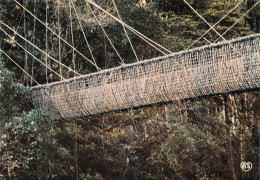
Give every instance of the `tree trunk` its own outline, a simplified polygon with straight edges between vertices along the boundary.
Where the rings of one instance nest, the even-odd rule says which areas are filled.
[[[256,92],[255,94],[254,92],[253,104],[252,102],[253,108],[253,121],[252,136],[253,136],[257,137],[259,133],[260,129],[260,122],[259,124],[260,116],[260,92]],[[257,156],[255,160],[257,169],[255,172],[257,173],[253,176],[257,179],[259,176],[260,171],[258,170],[260,170],[259,165],[260,165],[260,161],[259,160],[260,156]],[[257,153],[257,148],[255,152],[254,150],[253,153]]]
[[[228,162],[228,166],[231,173],[231,178],[234,180],[236,180],[235,164],[234,162],[233,151],[231,137],[231,133],[230,129],[232,128],[232,122],[229,117],[228,109],[229,101],[228,102],[229,98],[228,95],[224,95],[224,115],[225,121],[228,127],[227,128],[227,138],[228,136],[227,143],[227,150]]]
[[[241,162],[245,161],[245,134],[246,124],[248,120],[248,115],[247,98],[247,94],[245,93],[243,93],[241,99],[242,97],[242,111],[243,115],[240,123],[241,125],[241,140],[240,144],[241,150],[240,149],[241,155]]]

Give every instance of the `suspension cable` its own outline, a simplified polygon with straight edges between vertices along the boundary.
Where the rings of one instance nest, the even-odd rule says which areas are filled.
[[[216,30],[209,22],[208,24],[208,21],[203,18],[186,0],[182,0],[194,11],[194,13],[202,19],[206,24],[210,26],[211,29],[221,37],[224,41],[224,42],[228,42],[227,41],[223,36],[224,35],[222,35],[217,31]],[[235,50],[243,57],[243,54],[239,51],[241,50],[239,50],[232,45],[230,44],[231,47]],[[178,57],[182,56],[183,52],[182,54]]]
[[[46,55],[51,59],[57,63],[61,65],[69,70],[74,72],[74,70],[67,66],[62,63],[61,63],[49,55],[45,53],[45,52],[35,45],[28,40],[23,37],[23,36],[16,32],[11,27],[4,23],[0,20],[0,23],[4,25],[6,27],[12,31],[22,39],[27,42],[31,45],[33,46],[41,52]],[[77,75],[81,75],[79,73],[75,72]],[[3,32],[3,29],[2,30]]]
[[[214,43],[218,41],[220,38],[224,38],[224,41],[226,41],[224,37],[222,36],[232,28],[247,14],[257,5],[260,3],[260,1],[258,1],[254,6],[249,9],[246,13],[241,16],[243,17],[241,17],[227,30],[217,39]],[[214,28],[215,25],[222,20],[223,20],[226,15],[219,20],[216,24],[212,26],[200,15],[195,11],[197,10],[194,10],[191,5],[188,4],[186,0],[186,4],[189,5],[190,8],[192,8],[194,12],[206,22],[210,27],[210,29],[208,31],[212,29],[217,32]],[[173,53],[165,56],[163,57],[168,57],[173,55],[177,53]],[[236,6],[229,12],[228,13],[228,14],[236,8],[238,6]],[[184,54],[184,50],[183,52],[180,56],[179,54],[179,57],[183,55]],[[232,45],[230,46],[235,49]],[[242,55],[239,50],[238,52]],[[203,34],[200,38],[204,36]],[[190,45],[189,49],[191,47]],[[188,49],[187,47],[186,51]],[[239,5],[241,2],[238,4]],[[218,32],[217,34],[219,34]]]
[[[85,34],[81,25],[81,23],[78,17],[78,15],[73,3],[73,1],[69,0],[69,8],[70,20],[71,34],[72,44],[74,48],[74,39],[73,32],[72,15],[72,10],[71,5],[73,6],[74,10],[80,25],[80,27],[84,37],[87,44],[93,60],[96,65],[96,63],[90,47],[86,38]],[[74,123],[75,140],[75,158],[76,174],[76,179],[78,180],[78,158],[77,141],[77,120],[75,120]],[[72,59],[73,65],[74,71],[75,69],[75,58],[74,49],[73,52]],[[76,80],[75,77],[75,73],[74,76],[74,81]]]
[[[254,8],[260,3],[260,1],[257,2],[245,13],[233,24],[230,28],[225,31],[222,35],[224,35],[238,23],[242,18],[246,15]],[[217,42],[220,38],[220,37],[215,41],[213,42]]]
[[[26,14],[24,11],[23,15],[24,23],[23,21],[23,26],[24,34],[25,38],[27,38],[26,27]],[[29,54],[25,53],[25,61],[24,68],[27,72],[28,70],[28,55]],[[24,81],[25,82],[28,84],[28,80],[24,75],[24,78],[22,78]],[[27,2],[28,1],[24,1],[24,5],[26,6]],[[25,44],[25,45],[28,49],[28,44],[26,43]]]
[[[73,47],[74,49],[74,40],[73,29],[72,17],[71,13],[72,15],[71,11],[72,13],[71,8],[71,1],[69,0],[69,7],[70,21],[71,36],[71,38]],[[72,58],[73,68],[75,72],[75,53],[75,52],[73,49],[72,54]],[[74,74],[74,79],[75,77],[75,73]]]
[[[73,5],[72,6],[74,10],[78,21],[82,32],[83,34],[83,36],[86,42],[87,46],[89,50],[94,63],[97,65],[93,54],[90,46],[84,31],[82,25],[81,21],[79,17],[76,9],[74,4],[72,0],[69,0],[69,3]]]
[[[134,33],[143,40],[156,49],[163,54],[166,55],[166,53],[165,53],[155,46],[156,45],[161,48],[168,52],[169,53],[173,53],[167,49],[154,41],[149,38],[138,31],[122,21],[114,16],[110,13],[105,10],[101,7],[91,0],[84,0],[87,1],[93,5],[97,8],[104,12],[104,13],[108,15],[114,19],[118,22],[122,24]],[[155,44],[152,44],[153,43]]]
[[[137,61],[138,63],[139,60],[136,53],[131,41],[126,30],[125,26],[122,24],[121,24],[123,28],[127,38],[130,44],[131,48],[132,49],[134,54]],[[114,1],[115,0],[112,0],[113,3],[118,15],[119,19],[122,21],[121,17],[118,10],[116,5]]]
[[[13,0],[26,11],[38,21],[43,25],[55,35],[58,37],[60,36],[56,33],[49,27],[43,22],[32,13],[21,4],[16,0]],[[91,60],[86,57],[71,45],[65,40],[61,37],[59,38],[70,47],[73,49],[85,59],[98,69],[101,70],[98,66],[94,64]]]
[[[45,67],[46,73],[46,81],[48,85],[48,68],[47,70],[48,62],[48,55],[47,57],[48,51],[48,30],[46,27],[45,32],[45,39],[46,37],[45,42],[46,52],[45,59],[46,69]],[[45,23],[47,26],[48,22],[48,0],[44,1],[46,2],[46,8],[45,13],[46,11],[45,19]]]
[[[113,44],[111,40],[107,34],[103,26],[99,21],[95,14],[94,13],[94,12],[90,6],[88,2],[86,2],[86,3],[88,7],[92,13],[94,18],[97,22],[101,28],[106,37],[114,50],[123,64],[125,64],[122,58],[117,50]]]
[[[216,30],[209,22],[208,24],[208,21],[204,19],[205,18],[201,16],[189,3],[185,0],[183,0],[194,12],[197,16],[198,16],[209,26],[210,26],[211,29],[216,33],[225,41],[228,41],[217,31]]]
[[[35,59],[46,67],[46,64],[44,63],[32,54],[27,50],[20,44],[15,40],[12,40],[25,51]],[[10,39],[12,37],[5,31],[0,27],[0,30],[4,32]],[[49,70],[50,70],[57,75],[62,78],[64,77],[61,76],[53,70],[47,66]]]
[[[0,50],[7,58],[8,56],[8,60],[9,59],[17,66],[28,76],[38,85],[40,84],[27,72],[17,63],[5,52],[0,48]]]
[[[207,39],[207,38],[204,37],[202,38],[210,44],[213,43]]]
[[[228,15],[240,5],[244,0],[242,0],[234,7],[226,14],[220,19],[219,20],[219,21],[215,23],[215,24],[211,27],[202,35],[195,41],[187,48],[184,50],[188,50],[189,49],[202,38],[211,30],[212,30],[212,28],[213,26],[213,28],[218,24]]]
[[[31,41],[34,43],[35,43],[35,36],[36,24],[36,20],[34,17],[33,24],[33,28]],[[38,0],[35,1],[35,0],[34,1],[35,5],[34,3],[34,14],[38,13],[37,12],[36,8],[38,3]],[[32,77],[34,74],[34,68],[33,70],[34,64],[34,60],[32,57],[32,62],[31,71]],[[33,46],[32,51],[33,56],[35,53],[35,49]],[[31,82],[31,87],[32,85],[32,80]],[[25,11],[24,9],[23,11]]]
[[[58,40],[59,48],[58,49],[59,53],[58,51],[59,57],[59,61],[61,64],[61,55],[62,57],[61,52],[61,38],[60,40],[61,35],[61,31],[60,18],[60,1],[56,2],[58,3],[58,30],[59,36]],[[61,65],[59,65],[60,76],[61,75],[62,77],[62,72]],[[61,78],[60,80],[62,80]]]

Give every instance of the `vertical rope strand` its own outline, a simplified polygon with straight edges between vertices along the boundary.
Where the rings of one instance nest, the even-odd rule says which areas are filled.
[[[25,54],[25,62],[24,67],[25,71],[28,71],[28,55],[26,51]],[[24,12],[23,15],[24,13],[23,19],[24,17],[24,28],[23,26],[24,32],[24,37],[27,38],[26,25],[26,16]],[[28,84],[28,80],[27,76],[24,76],[24,83],[25,81],[27,85]],[[25,45],[28,50],[28,43],[25,42]],[[26,1],[24,1],[24,5],[26,6]]]
[[[138,63],[139,60],[134,48],[128,34],[124,25],[122,23],[122,26],[126,35],[127,38],[130,44],[132,50],[134,54],[137,61]],[[115,0],[112,0],[113,3],[117,13],[120,20],[122,21],[121,17],[118,10],[116,5],[114,1]]]
[[[45,59],[46,69],[45,67],[46,73],[46,79],[48,85],[48,68],[47,70],[48,62],[48,55],[47,57],[48,51],[48,30],[46,27],[46,41],[45,39],[46,45],[46,54]],[[46,18],[45,23],[47,26],[48,22],[47,24],[48,18],[48,0],[46,0]]]
[[[76,179],[78,180],[79,176],[78,171],[78,153],[77,155],[78,151],[77,146],[78,133],[77,120],[74,121],[75,131],[75,156],[76,166],[76,170],[77,178]]]
[[[71,33],[71,37],[73,49],[72,54],[72,59],[74,74],[74,78],[75,76],[75,53],[74,48],[75,50],[74,46],[74,42],[73,29],[72,15],[71,2],[70,0],[69,0],[69,4],[70,14],[70,19]]]
[[[96,16],[94,12],[90,6],[88,2],[86,2],[86,3],[88,7],[91,12],[91,13],[93,16],[93,17],[99,25],[101,28],[104,34],[108,40],[110,44],[118,56],[122,63],[123,64],[125,64],[122,58],[117,50],[109,37],[106,32],[103,26],[100,22]]]
[[[35,44],[35,36],[36,24],[36,20],[34,17],[33,25],[32,40],[33,44]],[[34,71],[33,66],[34,68],[34,58],[32,58],[32,61],[31,72],[33,78]],[[37,10],[36,11],[38,0],[35,0],[34,5],[34,13],[36,16]],[[34,56],[35,54],[35,49],[33,46],[32,53]],[[31,80],[31,87],[32,85],[32,78]]]
[[[163,49],[167,52],[171,54],[174,53],[170,51],[166,48],[152,40],[135,29],[122,21],[121,20],[117,18],[113,15],[105,10],[101,7],[91,0],[86,0],[84,1],[88,2],[93,5],[98,9],[102,11],[121,24],[122,24],[135,34],[150,45],[151,46],[153,47],[163,54],[165,55],[167,54],[162,51],[162,49],[161,51],[158,47],[162,48]],[[157,47],[155,46],[159,46]]]
[[[62,71],[60,63],[61,65],[61,37],[60,39],[61,35],[61,31],[60,16],[60,0],[58,0],[57,4],[58,2],[58,29],[59,33],[58,31],[59,35],[59,38],[58,36],[59,42],[58,40],[59,46],[59,63],[60,61],[59,68],[60,74],[62,77]],[[62,80],[62,79],[63,78],[59,79]]]
[[[69,0],[74,10],[80,26],[80,28],[83,34],[83,36],[85,40],[90,53],[93,60],[93,62],[97,67],[97,64],[92,51],[89,43],[86,36],[81,23],[81,19],[79,17],[76,9],[74,4],[72,0]],[[99,70],[98,67],[97,70]]]
[[[74,44],[73,28],[72,15],[72,9],[71,7],[73,2],[70,0],[69,1],[70,17],[71,34],[71,35],[73,50],[72,56],[74,57],[72,57],[73,67],[74,71],[75,72],[75,59]],[[78,152],[77,147],[77,136],[78,136],[77,132],[78,134],[77,129],[77,120],[74,121],[75,133],[75,162],[76,168],[77,180],[78,180],[78,157],[77,152],[78,154],[77,150]],[[74,73],[74,82],[75,80],[76,74]],[[74,83],[75,85],[76,87],[76,83]]]

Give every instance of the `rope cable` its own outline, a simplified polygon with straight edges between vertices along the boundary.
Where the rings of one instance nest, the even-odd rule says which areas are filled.
[[[21,4],[16,0],[13,0],[26,11],[33,17],[43,25],[50,31],[55,35],[58,37],[59,35],[56,33],[49,27],[43,22],[32,13]],[[98,66],[94,64],[91,60],[86,57],[80,52],[76,49],[74,48],[75,51],[79,54],[85,59],[98,69],[101,70]],[[66,44],[73,49],[73,46],[71,45],[65,40],[61,37],[59,38]]]
[[[8,56],[8,60],[9,59],[17,66],[28,76],[38,85],[40,84],[27,72],[17,63],[15,62],[17,61],[15,61],[5,52],[0,48],[0,50],[7,58]]]
[[[12,40],[25,51],[35,59],[39,62],[45,66],[47,65],[44,63],[32,54],[27,50],[20,44],[15,40]],[[0,27],[0,30],[4,32],[10,39],[12,37],[5,31]],[[60,77],[62,77],[60,75],[50,68],[48,66],[49,70],[50,70],[54,73]]]
[[[71,34],[72,44],[74,48],[74,39],[73,32],[72,15],[72,10],[71,5],[73,6],[74,10],[79,22],[80,26],[81,29],[84,37],[88,46],[90,52],[94,62],[96,64],[95,60],[90,47],[87,40],[79,19],[75,8],[73,2],[70,0],[69,1],[69,8],[70,20]],[[75,140],[75,158],[76,174],[76,179],[78,180],[78,158],[77,141],[77,134],[78,136],[77,127],[77,120],[75,120],[74,123]],[[75,53],[73,49],[73,53],[72,57],[73,56],[72,60],[73,62],[73,67],[75,71]],[[75,73],[74,76],[74,81],[76,81],[75,77]]]
[[[131,41],[128,34],[124,25],[122,23],[122,26],[126,35],[127,38],[130,44],[131,48],[132,49],[134,54],[137,61],[138,63],[139,60],[136,53]],[[115,0],[112,0],[113,3],[117,13],[120,20],[122,21],[121,17],[118,10],[116,5],[114,1]]]
[[[94,17],[94,18],[97,22],[101,28],[106,37],[114,50],[123,64],[125,64],[122,58],[117,50],[109,37],[106,32],[103,26],[98,19],[94,13],[94,9],[93,11],[89,4],[90,3],[86,2],[87,5]]]
[[[58,47],[59,55],[59,61],[61,64],[61,38],[60,40],[61,35],[61,31],[60,18],[60,1],[56,2],[58,3],[58,30],[59,36],[58,40],[59,48]],[[59,65],[59,69],[61,77],[62,75],[62,71],[60,63]]]
[[[166,55],[166,53],[165,53],[155,46],[156,45],[161,48],[168,52],[169,53],[173,53],[167,49],[159,44],[152,40],[135,29],[125,23],[119,19],[114,16],[110,13],[105,10],[101,7],[91,0],[84,0],[87,1],[93,5],[97,8],[104,12],[104,13],[108,15],[114,19],[118,22],[122,24],[134,33],[143,40],[156,49],[163,54]],[[152,44],[153,43],[155,44]]]
[[[33,22],[33,26],[32,39],[31,39],[34,44],[35,44],[35,35],[36,23],[36,19],[34,18]],[[34,5],[34,14],[38,13],[37,12],[36,7],[37,9],[37,6],[38,0],[36,0],[35,4]],[[34,60],[32,57],[32,66],[31,71],[33,77],[34,71],[33,67],[34,65]],[[34,55],[35,53],[35,49],[33,46],[32,52],[33,50],[32,54]],[[32,85],[32,79],[31,81],[31,87]]]
[[[211,42],[206,38],[204,37],[202,38],[210,44],[213,43]]]
[[[218,24],[228,15],[240,5],[244,0],[242,0],[234,7],[226,14],[220,19],[219,20],[219,21],[215,23],[215,24],[211,27],[202,35],[195,41],[187,48],[184,50],[188,50],[189,49],[202,38],[211,30],[212,30],[212,28],[213,26],[213,28]]]
[[[90,47],[87,40],[79,19],[75,8],[73,2],[70,0],[69,1],[69,8],[70,20],[71,38],[73,47],[74,49],[74,41],[73,30],[72,15],[72,11],[71,4],[73,7],[79,22],[80,26],[81,29],[84,37],[88,46],[92,57],[95,64],[96,64],[95,60]],[[74,123],[75,140],[75,158],[76,174],[76,179],[78,180],[78,156],[77,152],[78,154],[77,145],[77,138],[78,134],[77,129],[77,120],[75,120]],[[75,71],[75,53],[73,48],[72,56],[74,57],[72,57],[73,67]],[[75,73],[74,76],[74,81],[76,80],[75,77]]]
[[[46,51],[45,59],[46,69],[45,67],[46,72],[45,74],[46,76],[47,85],[48,83],[48,68],[47,70],[48,62],[48,55],[47,57],[48,51],[48,30],[46,27],[45,34],[45,39],[46,37],[45,41],[45,45]],[[45,11],[46,13],[45,18],[46,16],[45,20],[45,23],[47,26],[48,22],[48,0],[44,1],[46,2],[46,11]]]
[[[245,13],[236,21],[233,25],[222,34],[222,37],[224,35],[238,23],[242,18],[246,15],[254,8],[260,3],[260,1],[257,2]],[[220,38],[220,37],[215,41],[213,42],[217,42]]]
[[[25,39],[27,37],[26,28],[26,15],[27,14],[23,13],[24,24],[23,25]],[[28,70],[28,55],[25,51],[25,61],[24,68],[27,72]],[[26,76],[25,76],[21,79],[28,84],[28,78],[27,80]],[[25,7],[27,3],[27,2],[28,1],[24,1]],[[25,44],[25,45],[28,49],[28,44],[26,43]]]
[[[74,39],[73,30],[72,15],[71,5],[71,1],[69,0],[69,8],[70,12],[69,10],[70,18],[70,24],[71,34],[71,38],[73,47],[74,49]],[[73,48],[72,54],[72,58],[73,68],[75,72],[75,52]],[[75,78],[75,74],[74,72],[74,76]]]
[[[223,37],[223,35],[222,35],[217,31],[216,30],[211,24],[207,22],[208,21],[204,19],[191,5],[185,0],[183,0],[194,12],[197,16],[199,16],[209,27],[210,25],[210,28],[226,42],[228,41]],[[237,51],[241,56],[243,56],[241,52],[236,48],[234,46],[230,45],[233,49]],[[179,57],[184,54],[182,53]]]
[[[186,0],[182,0],[194,11],[194,13],[198,16],[209,26],[210,26],[211,29],[225,41],[228,41],[217,31],[216,30],[210,23],[209,24],[207,20],[205,20],[205,18],[200,15]]]
[[[81,21],[79,17],[76,9],[72,0],[69,0],[69,5],[71,3],[72,6],[74,10],[78,21],[80,26],[80,28],[83,34],[83,36],[86,42],[87,46],[89,50],[94,63],[97,65],[92,51],[86,36],[82,26]],[[71,13],[70,11],[70,15],[71,17]]]
[[[21,35],[14,30],[9,26],[0,20],[1,25],[2,24],[9,29],[19,36],[20,38],[28,42],[29,44],[33,46],[38,50],[44,54],[46,54],[45,52],[35,45],[28,40],[26,39]],[[71,70],[71,68],[67,66],[62,63],[61,63],[49,55],[47,54],[48,57],[57,63],[61,65],[69,70],[74,72],[72,68]],[[77,75],[81,75],[79,73],[75,72]],[[3,30],[1,27],[2,31],[3,31]]]

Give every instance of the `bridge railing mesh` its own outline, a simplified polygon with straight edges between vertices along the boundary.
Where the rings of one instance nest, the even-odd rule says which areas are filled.
[[[64,119],[68,120],[72,119],[83,118],[87,116],[136,107],[188,98],[192,98],[219,93],[223,93],[256,88],[260,88],[260,34],[254,34],[248,36],[214,44],[176,53],[166,56],[126,65],[111,69],[104,70],[99,72],[73,78],[63,81],[37,86],[33,87],[33,100],[35,105],[39,107],[45,106],[51,111],[53,116],[57,119]]]

